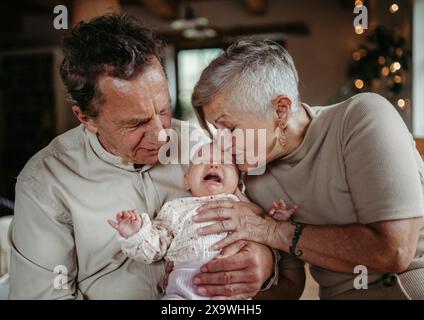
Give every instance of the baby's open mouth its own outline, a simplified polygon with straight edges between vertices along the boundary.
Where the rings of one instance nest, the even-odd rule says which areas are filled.
[[[215,173],[209,173],[205,175],[203,179],[205,181],[209,181],[219,183],[223,182],[222,181],[222,179],[219,174]]]

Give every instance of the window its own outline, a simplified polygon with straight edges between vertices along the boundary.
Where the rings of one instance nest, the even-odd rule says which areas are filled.
[[[201,49],[179,50],[177,54],[177,72],[178,76],[177,97],[178,101],[174,116],[179,119],[194,121],[195,117],[191,103],[191,96],[195,85],[200,77],[202,71],[207,67],[209,63],[221,53],[223,49],[217,48],[209,48],[207,49]]]

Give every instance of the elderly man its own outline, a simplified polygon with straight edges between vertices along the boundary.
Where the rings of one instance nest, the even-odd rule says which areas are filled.
[[[9,235],[12,248],[10,298],[51,299],[160,299],[162,292],[161,285],[165,270],[163,262],[146,265],[125,258],[115,237],[115,231],[107,225],[106,220],[122,209],[136,209],[153,217],[167,200],[184,195],[183,172],[180,165],[163,165],[157,162],[159,149],[165,142],[157,140],[161,129],[178,128],[178,122],[172,119],[171,103],[165,74],[161,64],[160,45],[149,30],[142,27],[133,19],[123,16],[111,15],[97,18],[88,23],[81,23],[64,42],[64,58],[61,68],[61,75],[74,102],[73,111],[81,125],[59,136],[30,160],[17,178],[15,214]],[[227,249],[226,257],[208,263],[199,277],[198,294],[205,296],[225,296],[240,298],[255,296],[260,289],[272,283],[275,260],[273,253],[268,247],[256,243],[243,241]]]

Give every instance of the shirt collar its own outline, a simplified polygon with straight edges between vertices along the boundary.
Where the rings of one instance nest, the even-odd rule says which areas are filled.
[[[83,129],[88,137],[89,142],[95,154],[102,160],[116,167],[123,169],[127,171],[132,171],[134,172],[139,171],[143,172],[148,170],[153,167],[153,165],[147,164],[143,165],[135,164],[130,162],[126,163],[123,161],[121,157],[112,154],[105,150],[99,141],[98,137],[94,134],[85,128]]]

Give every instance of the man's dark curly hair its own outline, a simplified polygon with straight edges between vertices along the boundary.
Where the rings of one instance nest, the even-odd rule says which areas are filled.
[[[105,75],[124,79],[128,79],[139,74],[151,62],[151,58],[156,57],[162,64],[162,42],[156,38],[152,31],[144,27],[132,16],[114,14],[97,17],[88,22],[80,22],[64,40],[63,44],[64,58],[60,68],[61,77],[74,103],[80,107],[84,114],[94,118],[98,116],[99,111],[98,107],[103,101],[103,97],[98,87],[99,77]]]

